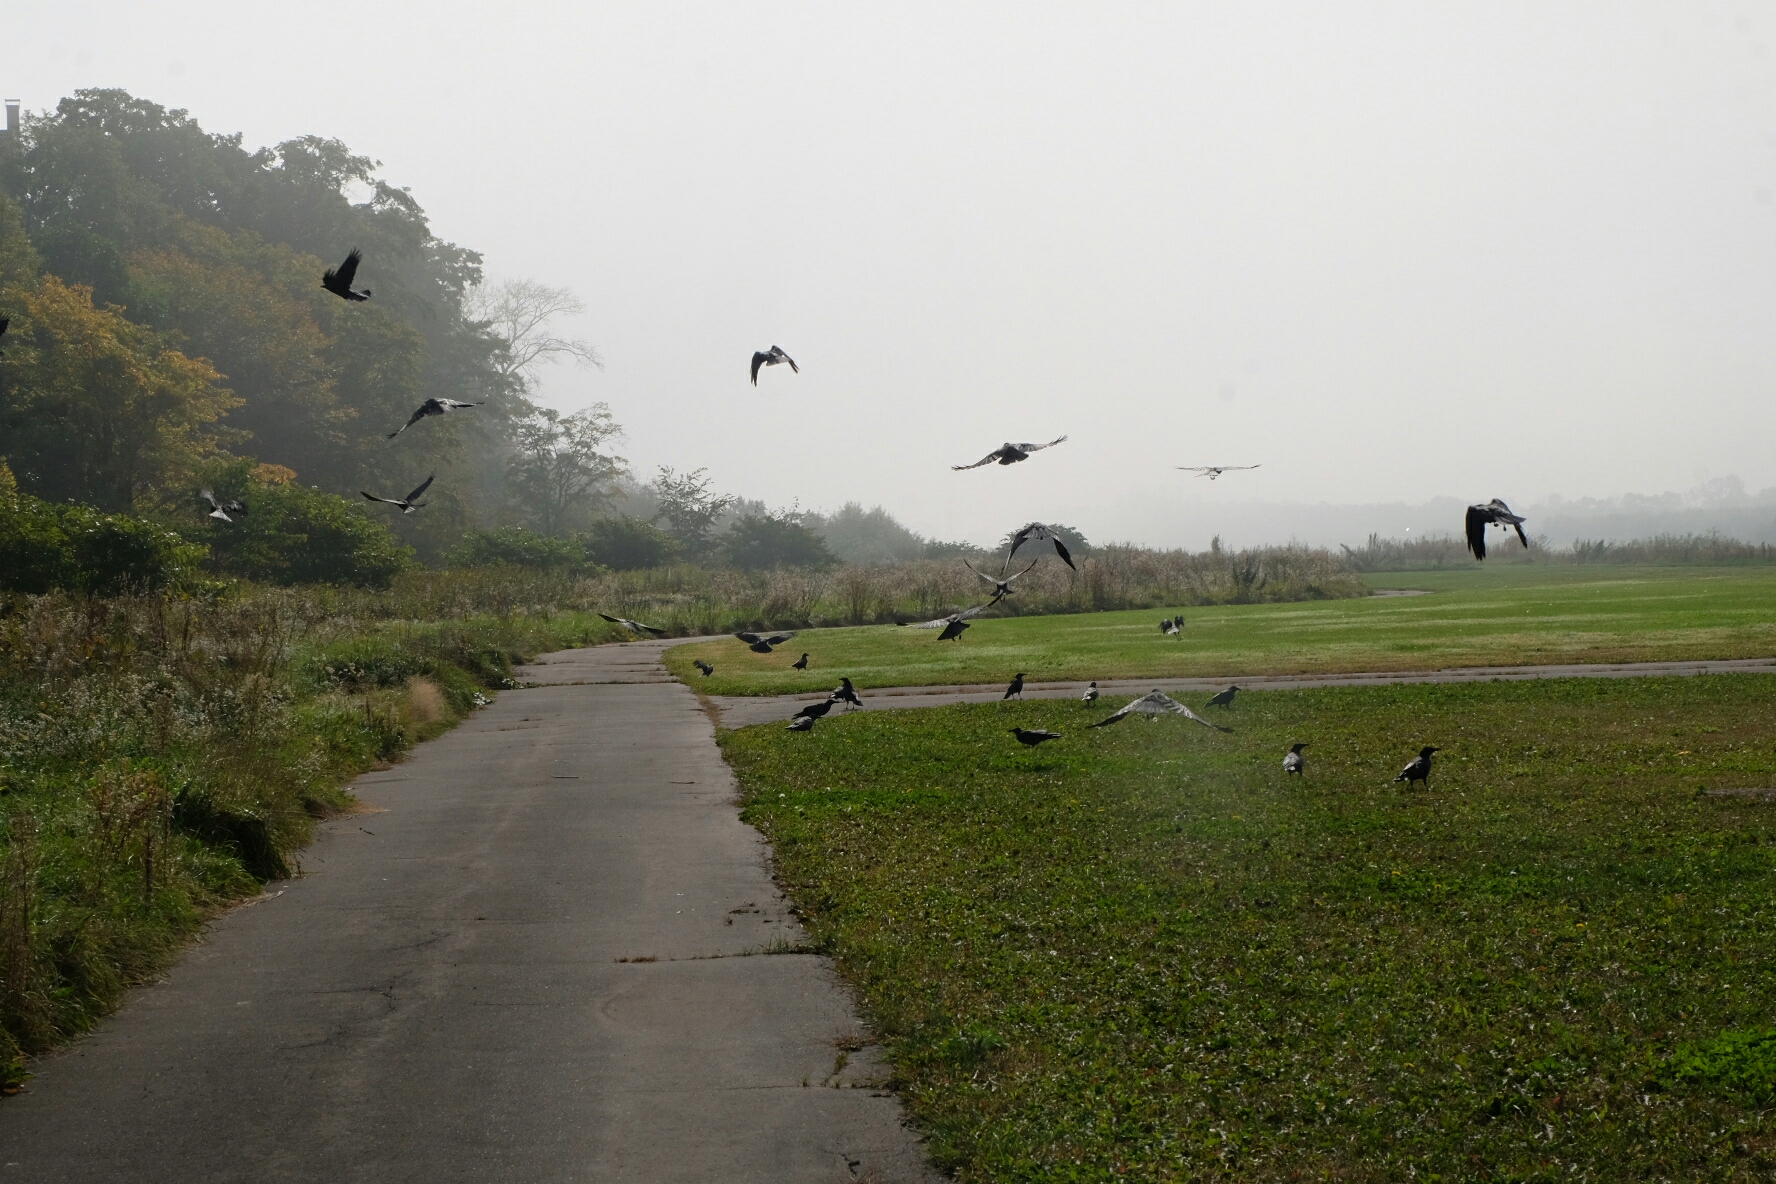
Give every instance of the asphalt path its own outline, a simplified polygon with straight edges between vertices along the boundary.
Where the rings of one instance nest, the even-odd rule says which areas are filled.
[[[1738,660],[1454,668],[1445,670],[1195,678],[1106,680],[1097,683],[1107,705],[1157,688],[1172,694],[1183,692],[1210,695],[1232,684],[1250,690],[1496,681],[1519,681],[1550,678],[1608,678],[1693,675],[1743,672],[1776,673],[1776,658]],[[864,710],[892,710],[999,701],[1006,689],[1005,684],[858,689]],[[806,703],[827,697],[824,692],[776,696],[702,696],[726,727],[733,728],[788,719]],[[1023,698],[1077,698],[1086,690],[1086,682],[1039,682],[1026,680]],[[834,686],[844,671],[834,670]]]
[[[139,990],[92,1034],[39,1061],[24,1093],[0,1102],[0,1182],[451,1181],[886,1181],[935,1179],[828,960],[802,951],[805,937],[772,884],[761,836],[740,822],[708,713],[658,662],[662,642],[563,651],[525,669],[517,689],[396,765],[352,785],[366,812],[324,823],[297,876],[219,919],[161,982]]]

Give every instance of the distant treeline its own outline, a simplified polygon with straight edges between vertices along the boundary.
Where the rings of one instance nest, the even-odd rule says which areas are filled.
[[[1668,566],[1724,566],[1776,564],[1776,546],[1766,543],[1748,543],[1715,534],[1667,534],[1625,542],[1577,539],[1567,548],[1552,547],[1545,535],[1532,537],[1526,549],[1514,537],[1494,533],[1489,539],[1486,563],[1505,565],[1544,563],[1570,565],[1590,564]],[[1360,572],[1433,570],[1476,566],[1463,540],[1453,535],[1436,535],[1410,539],[1384,538],[1372,533],[1363,547],[1341,547],[1352,567]]]

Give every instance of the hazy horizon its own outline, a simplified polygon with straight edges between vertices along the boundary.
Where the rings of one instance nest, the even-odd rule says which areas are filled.
[[[608,401],[635,471],[707,468],[721,490],[813,508],[881,504],[922,535],[985,542],[1030,519],[1066,521],[1096,540],[1198,546],[1299,513],[1302,542],[1336,528],[1315,507],[1417,507],[1502,497],[1517,507],[1694,488],[1735,474],[1748,489],[1776,488],[1768,345],[1776,271],[1776,5],[1371,6],[1338,13],[1319,6],[902,6],[877,12],[809,6],[306,6],[299,12],[180,2],[147,9],[106,1],[9,15],[0,89],[40,112],[80,87],[120,87],[259,146],[307,133],[340,138],[421,201],[440,236],[484,253],[488,275],[572,286],[588,310],[566,329],[597,344],[606,369],[549,373],[540,398],[565,410]],[[1013,468],[950,472],[1006,440],[1045,440],[1065,432],[1070,441]],[[801,363],[745,381],[749,354],[775,342]],[[1173,465],[1263,463],[1210,484]]]

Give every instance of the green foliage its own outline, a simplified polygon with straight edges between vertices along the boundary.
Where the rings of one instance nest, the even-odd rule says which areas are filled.
[[[621,433],[607,405],[600,403],[567,417],[544,407],[516,424],[514,451],[506,466],[515,498],[526,518],[544,535],[561,536],[609,499],[609,483],[627,471],[625,459],[599,451],[608,440]]]
[[[130,589],[142,590],[188,583],[206,554],[204,549],[153,523],[123,514],[107,514],[80,503],[60,506],[21,493],[0,498],[0,589],[12,592],[39,593],[61,588],[107,595]]]
[[[1745,676],[1404,686],[1247,693],[1224,717],[1238,730],[1218,735],[1178,717],[1088,730],[1121,702],[1047,701],[829,716],[807,735],[770,725],[720,734],[741,783],[746,817],[772,839],[777,872],[818,944],[834,956],[888,1047],[904,1097],[940,1162],[961,1180],[1214,1179],[1767,1179],[1776,1169],[1776,1113],[1768,1109],[1776,1040],[1761,1023],[1776,1006],[1776,819],[1757,801],[1697,797],[1697,786],[1766,786],[1776,772],[1776,679]],[[1443,745],[1429,790],[1407,791],[1389,781],[1422,742]],[[1026,751],[1005,733],[1011,723],[1060,731],[1062,740]],[[1287,779],[1280,758],[1293,741],[1308,740],[1306,778]]]
[[[577,541],[537,534],[520,526],[496,530],[471,532],[454,548],[445,554],[446,562],[459,567],[483,567],[499,565],[545,569],[576,568],[585,563],[585,546]]]
[[[716,521],[735,499],[726,495],[716,495],[711,492],[712,482],[704,468],[680,475],[669,466],[661,466],[650,488],[658,504],[656,519],[664,519],[667,531],[683,555],[693,558],[702,556],[711,546],[710,534]]]
[[[878,563],[904,561],[927,557],[927,541],[900,523],[883,507],[878,505],[866,511],[859,502],[850,502],[831,515],[806,515],[803,521],[818,533],[834,556],[846,563]]]
[[[835,565],[837,561],[818,534],[802,524],[794,515],[744,515],[728,529],[723,540],[723,555],[729,564],[744,571],[778,568],[823,568]]]
[[[253,461],[246,459],[211,465],[206,471],[207,485],[221,500],[238,499],[248,505],[248,512],[227,523],[205,518],[186,532],[203,537],[211,546],[213,567],[221,572],[279,585],[319,583],[386,588],[395,575],[413,565],[412,553],[359,503],[306,487],[292,480],[256,478]],[[208,507],[193,496],[191,505]]]
[[[671,537],[651,523],[627,517],[611,517],[595,520],[583,537],[584,554],[592,562],[615,571],[630,571],[661,567],[671,562],[676,554],[676,547]]]

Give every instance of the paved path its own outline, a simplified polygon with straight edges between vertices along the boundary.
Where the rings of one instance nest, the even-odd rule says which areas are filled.
[[[1236,681],[1242,689],[1294,689],[1319,687],[1528,680],[1544,678],[1682,676],[1710,673],[1758,672],[1776,674],[1775,659],[1460,668],[1424,671],[1158,679],[1105,680],[1098,684],[1107,701],[1144,693],[1155,688],[1211,694]],[[1003,696],[1006,684],[858,689],[866,710],[902,709],[997,701]],[[781,696],[705,696],[726,727],[738,727],[790,718],[804,703],[826,697],[824,692]],[[1027,682],[1023,691],[1026,698],[1078,697],[1088,684],[1081,682]],[[842,671],[833,672],[835,687]]]
[[[839,1045],[861,1035],[855,1013],[822,957],[758,952],[803,939],[769,880],[761,837],[737,820],[733,783],[696,698],[658,666],[659,642],[553,654],[524,673],[526,683],[393,769],[365,776],[352,788],[375,811],[327,823],[301,859],[305,873],[219,920],[161,983],[141,990],[93,1035],[42,1061],[23,1095],[0,1102],[0,1182],[340,1182],[891,1181],[933,1178],[893,1096],[870,1086],[883,1070],[867,1048],[835,1075]]]

